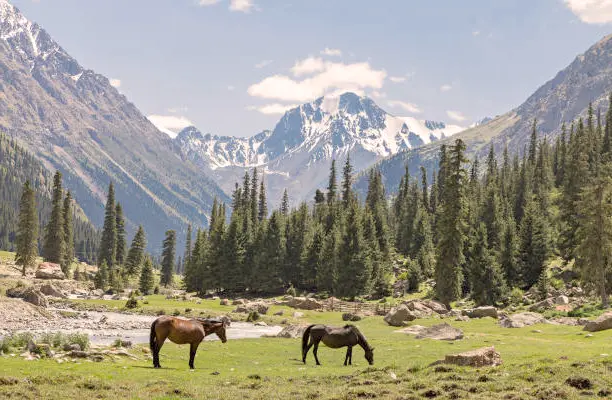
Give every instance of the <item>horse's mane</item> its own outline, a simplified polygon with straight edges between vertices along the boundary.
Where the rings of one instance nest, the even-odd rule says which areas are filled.
[[[346,329],[352,329],[357,335],[359,339],[363,344],[363,345],[369,349],[371,348],[367,341],[365,337],[361,332],[355,325],[351,324],[347,324],[343,327]]]

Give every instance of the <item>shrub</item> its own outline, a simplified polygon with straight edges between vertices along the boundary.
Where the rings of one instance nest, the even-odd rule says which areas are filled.
[[[160,293],[160,289],[159,286],[155,286],[153,293],[155,294],[159,294]]]
[[[134,296],[133,296],[129,298],[126,303],[125,306],[126,309],[134,309],[140,306],[137,300]]]
[[[564,282],[560,279],[559,279],[554,278],[550,280],[550,284],[554,289],[559,290],[565,287],[565,286]]]
[[[516,287],[514,288],[513,288],[509,295],[509,301],[511,305],[520,305],[523,301],[524,292],[520,288]]]
[[[180,315],[180,311],[177,309],[175,309],[172,313],[173,316],[178,316]]]
[[[247,322],[252,322],[256,321],[260,319],[260,316],[258,312],[256,311],[251,311],[248,316],[247,318]]]
[[[295,289],[292,284],[286,291],[286,294],[291,296],[296,297],[297,295],[296,289]]]
[[[166,311],[163,309],[161,309],[157,311],[156,314],[156,315],[161,316],[166,314]]]
[[[139,289],[135,289],[133,292],[133,295],[136,296],[140,296],[142,295]]]
[[[415,292],[419,290],[419,285],[422,279],[422,275],[418,263],[414,260],[410,260],[408,266],[408,277],[406,287],[407,292]]]
[[[185,313],[191,313],[192,311],[192,309],[190,308],[185,308]]]

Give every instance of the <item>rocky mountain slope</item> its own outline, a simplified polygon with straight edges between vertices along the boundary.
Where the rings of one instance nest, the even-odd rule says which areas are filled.
[[[310,197],[315,190],[325,184],[332,158],[342,163],[349,153],[356,171],[363,170],[382,158],[448,137],[462,130],[460,126],[446,125],[440,122],[422,121],[407,117],[397,117],[387,113],[372,100],[349,92],[338,96],[322,97],[314,101],[287,111],[272,131],[264,131],[247,139],[203,134],[193,127],[185,128],[175,140],[185,156],[202,166],[214,170],[213,175],[226,191],[232,190],[235,182],[240,180],[246,168],[264,168],[271,202],[278,202],[283,190],[287,188],[294,201]]]
[[[187,222],[204,226],[214,196],[228,199],[216,184],[206,177],[206,172],[181,158],[170,139],[158,130],[141,114],[139,110],[112,86],[107,78],[83,67],[53,40],[47,32],[38,25],[29,21],[6,0],[0,0],[0,131],[17,140],[43,162],[49,170],[59,169],[65,175],[65,182],[92,221],[98,225],[102,223],[104,195],[110,180],[115,181],[118,200],[122,202],[130,228],[143,223],[153,246],[158,246],[166,229],[183,230]]]
[[[612,92],[612,35],[608,35],[577,57],[569,66],[557,73],[555,77],[543,85],[522,104],[515,109],[490,121],[466,130],[455,136],[465,140],[470,158],[475,155],[484,156],[492,142],[499,154],[506,143],[511,153],[521,153],[529,138],[534,118],[537,122],[538,134],[542,137],[546,136],[553,141],[560,133],[563,122],[570,123],[580,117],[586,118],[589,103],[592,102],[594,109],[604,115],[608,107],[608,98]],[[430,169],[435,168],[439,142],[413,150],[403,152],[382,161],[378,164],[383,173],[388,191],[392,192],[396,191],[402,174],[404,165],[408,165],[412,174],[417,174],[421,164]],[[368,183],[363,175],[356,184],[363,191]],[[440,143],[450,143],[455,139],[448,139]]]

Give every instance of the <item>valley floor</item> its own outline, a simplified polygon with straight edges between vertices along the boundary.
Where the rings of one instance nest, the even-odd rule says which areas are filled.
[[[27,361],[18,356],[7,355],[0,357],[0,398],[37,399],[103,398],[166,399],[200,398],[205,399],[346,399],[364,398],[379,399],[416,399],[429,398],[452,399],[578,399],[612,397],[612,331],[597,332],[589,336],[578,327],[542,324],[518,329],[500,328],[496,320],[488,318],[449,322],[464,331],[465,338],[454,343],[422,339],[400,333],[383,322],[382,317],[367,317],[356,323],[375,349],[375,365],[368,366],[361,349],[354,348],[354,366],[343,367],[344,350],[332,350],[322,346],[318,353],[323,366],[316,366],[310,353],[306,366],[300,361],[300,339],[268,338],[204,342],[199,351],[194,372],[188,369],[188,347],[166,344],[161,353],[162,370],[153,369],[149,354],[143,345],[131,350],[137,359],[117,357],[101,362],[81,361],[60,363],[52,359]],[[493,345],[500,353],[504,363],[499,367],[479,369],[446,365],[430,365],[444,355]],[[305,311],[300,323],[344,324],[340,313]],[[437,319],[416,320],[410,324],[430,325],[441,322]],[[583,388],[577,389],[567,383],[568,378],[582,378],[575,380]],[[281,306],[287,316],[295,310]],[[175,304],[168,300],[167,310]]]

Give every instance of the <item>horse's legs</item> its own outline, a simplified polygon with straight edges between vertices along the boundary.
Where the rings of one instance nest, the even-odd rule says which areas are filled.
[[[189,363],[190,369],[194,369],[194,360],[197,350],[199,343],[191,343],[190,346],[190,358]]]
[[[313,352],[315,358],[316,364],[317,365],[321,365],[318,359],[317,353],[320,340],[321,339],[316,339],[314,343],[314,347]]]
[[[161,340],[158,336],[156,345],[154,351],[153,358],[154,368],[161,368],[161,366],[159,360],[159,354],[165,340],[165,337],[161,338]]]
[[[306,359],[307,355],[314,343],[314,339],[310,338],[310,340],[306,348],[303,352],[303,363],[306,363]]]
[[[350,346],[347,346],[347,348],[344,362],[344,366],[346,366],[348,362],[349,358],[350,348]]]
[[[353,347],[352,346],[348,346],[348,357],[349,365],[352,365],[352,351]]]

